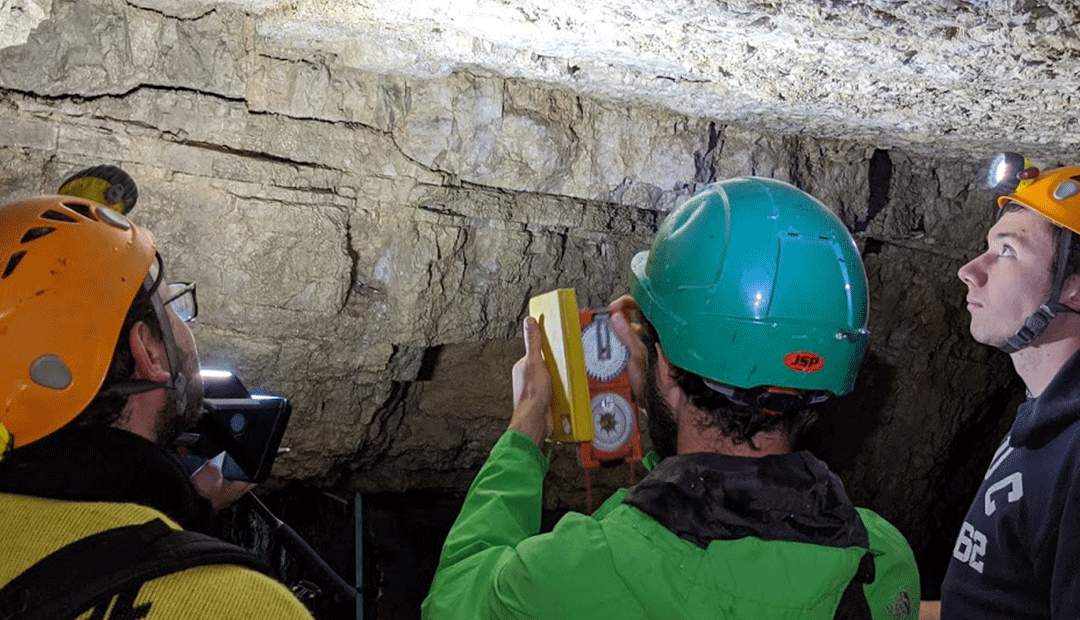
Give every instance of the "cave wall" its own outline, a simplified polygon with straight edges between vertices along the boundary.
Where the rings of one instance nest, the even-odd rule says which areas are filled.
[[[751,173],[790,181],[834,208],[861,244],[871,289],[870,354],[854,396],[832,405],[807,443],[840,471],[855,501],[878,510],[908,535],[921,558],[946,559],[962,513],[996,442],[1006,427],[1017,388],[1006,356],[970,341],[957,268],[981,247],[991,196],[977,187],[978,162],[963,158],[928,158],[889,145],[773,133],[768,127],[730,124],[609,102],[548,85],[465,70],[426,80],[356,69],[346,58],[309,49],[285,48],[258,33],[251,16],[234,7],[169,14],[114,0],[56,1],[24,41],[7,39],[0,51],[0,201],[52,191],[67,174],[91,164],[118,163],[136,178],[141,194],[133,218],[156,232],[170,277],[199,282],[200,314],[195,333],[205,365],[235,368],[251,388],[288,395],[295,409],[274,474],[280,479],[370,493],[429,490],[462,494],[510,415],[509,366],[521,355],[520,326],[529,296],[558,287],[575,287],[584,305],[598,307],[624,292],[630,256],[647,247],[662,215],[705,183]],[[581,475],[569,451],[559,449],[548,481],[547,508],[581,507]],[[623,482],[623,473],[605,471],[602,487]]]

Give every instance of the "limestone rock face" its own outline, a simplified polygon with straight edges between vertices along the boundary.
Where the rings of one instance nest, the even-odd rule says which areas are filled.
[[[306,0],[280,3],[259,16],[258,33],[293,46],[312,39],[356,68],[423,78],[440,77],[461,69],[540,81],[611,100],[790,134],[808,133],[934,154],[959,151],[981,157],[1005,143],[1050,157],[1060,156],[1077,144],[1076,92],[1072,77],[1078,69],[1078,7],[1075,1],[1038,3],[1003,0],[968,2],[963,0],[828,2],[820,0],[657,0],[642,3],[631,0],[495,0],[450,3],[440,0],[402,2]]]
[[[647,248],[663,214],[705,184],[735,175],[764,175],[792,182],[832,207],[855,234],[867,264],[872,301],[870,354],[855,394],[832,405],[808,443],[843,475],[854,498],[895,522],[925,557],[941,561],[956,531],[943,492],[965,504],[1008,417],[1016,389],[1006,357],[970,341],[957,268],[982,248],[991,196],[978,188],[979,159],[957,146],[960,128],[978,149],[1003,137],[1050,150],[1072,146],[1075,132],[1036,136],[1002,124],[996,90],[969,97],[988,68],[951,64],[945,75],[959,90],[918,97],[910,85],[939,72],[934,62],[989,49],[993,41],[1034,42],[1031,72],[1050,72],[1051,48],[1071,67],[1072,25],[1051,9],[1014,9],[1009,22],[971,6],[954,17],[965,28],[935,22],[934,9],[891,3],[861,4],[862,31],[843,10],[804,3],[720,3],[735,16],[730,24],[714,23],[702,3],[682,2],[679,21],[646,3],[593,3],[616,26],[669,16],[653,33],[610,27],[596,33],[618,49],[650,49],[657,62],[630,71],[627,58],[569,46],[588,20],[522,1],[525,22],[566,28],[547,55],[523,58],[507,39],[486,44],[454,23],[442,32],[420,19],[413,30],[432,36],[436,52],[456,41],[465,51],[423,64],[417,37],[394,39],[377,28],[347,45],[334,34],[337,2],[0,1],[0,172],[0,202],[52,191],[74,169],[102,163],[118,163],[137,179],[141,196],[133,217],[156,233],[170,278],[198,281],[201,309],[196,335],[205,366],[235,368],[251,388],[288,395],[295,407],[276,477],[369,492],[429,489],[462,493],[510,417],[510,365],[521,355],[520,326],[530,295],[573,286],[584,306],[599,307],[626,291],[626,270],[633,253]],[[557,448],[546,497],[549,507],[582,507],[582,476],[569,448]],[[944,48],[904,48],[903,36],[861,74],[824,74],[817,67],[828,58],[849,70],[919,24],[932,24]],[[693,50],[678,38],[695,29],[744,42],[737,46]],[[619,77],[628,90],[575,87],[594,71]],[[1027,118],[1033,127],[1057,113],[1060,96]],[[790,36],[788,49],[756,43],[768,32]],[[326,40],[306,36],[317,15],[325,17]],[[891,94],[872,115],[864,108],[888,83]],[[624,471],[604,470],[601,487],[625,483]],[[508,61],[501,72],[468,58]],[[960,115],[944,112],[977,101],[979,107]],[[788,69],[765,80],[772,62]],[[1004,66],[1001,81],[1024,76]],[[957,149],[930,155],[942,143]]]
[[[67,78],[79,81],[85,95],[95,92],[122,93],[139,84],[178,85],[181,72],[202,80],[197,90],[244,97],[251,109],[288,109],[312,118],[365,122],[385,130],[396,121],[395,104],[373,86],[408,80],[440,80],[454,73],[528,80],[599,100],[776,132],[853,140],[885,148],[901,148],[927,156],[981,157],[1006,145],[1049,161],[1072,155],[1078,142],[1074,76],[1080,68],[1080,8],[1074,0],[1041,2],[951,0],[832,2],[820,0],[651,0],[482,0],[464,3],[441,0],[134,0],[124,3],[55,3],[51,0],[0,0],[0,48],[17,47],[64,30],[69,58],[4,78],[5,86],[49,92]],[[454,149],[450,159],[467,161],[499,134],[532,133],[544,126],[509,113],[479,132],[473,151]],[[494,100],[444,92],[461,110],[438,120],[411,114],[410,123],[457,122],[466,114],[475,123],[493,116],[469,105]],[[551,174],[574,160],[544,162],[542,167]],[[431,93],[411,83],[422,107]],[[439,141],[420,149],[430,158],[439,154]],[[381,77],[355,79],[344,67]],[[327,58],[339,67],[332,73],[319,69]],[[560,130],[549,130],[542,139],[560,141]],[[69,27],[74,19],[89,24],[81,31]]]

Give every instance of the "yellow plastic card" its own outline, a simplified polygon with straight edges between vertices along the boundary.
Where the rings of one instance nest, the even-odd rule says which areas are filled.
[[[553,391],[552,412],[554,419],[553,439],[566,443],[592,442],[594,435],[590,399],[581,336],[578,307],[574,288],[563,288],[530,298],[529,312],[538,322],[541,328],[543,356],[551,378]]]

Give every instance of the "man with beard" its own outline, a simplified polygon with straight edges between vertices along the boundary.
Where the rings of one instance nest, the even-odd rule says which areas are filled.
[[[525,321],[526,355],[514,366],[514,410],[509,426],[476,478],[444,546],[442,558],[423,610],[426,618],[745,618],[749,619],[916,618],[920,591],[915,560],[903,536],[880,516],[852,505],[837,477],[809,452],[791,452],[798,435],[813,421],[815,404],[850,391],[866,348],[867,287],[863,266],[853,239],[838,218],[817,200],[786,183],[762,178],[736,178],[710,186],[666,216],[649,251],[638,254],[630,264],[630,295],[611,304],[613,328],[631,351],[632,388],[646,402],[649,432],[660,462],[637,486],[617,493],[591,516],[569,512],[550,533],[538,534],[546,459],[540,447],[552,432],[551,381],[542,358],[539,327],[531,317]]]
[[[167,283],[153,235],[114,210],[92,201],[68,196],[46,196],[0,206],[0,418],[0,618],[40,617],[44,605],[60,605],[66,617],[119,618],[311,618],[300,602],[281,584],[253,569],[258,563],[236,548],[236,563],[189,566],[120,583],[122,591],[100,590],[91,600],[81,600],[83,589],[109,575],[109,567],[131,547],[158,568],[184,562],[186,556],[162,545],[178,530],[207,531],[214,510],[250,488],[222,480],[219,469],[203,468],[191,479],[166,449],[199,413],[203,397],[197,351],[187,322],[196,317],[195,284]],[[68,575],[58,596],[42,597],[32,576],[40,566],[50,566],[41,576]],[[210,539],[179,536],[221,550],[225,544]],[[97,554],[60,555],[79,548],[78,540]],[[49,559],[78,558],[65,563]]]

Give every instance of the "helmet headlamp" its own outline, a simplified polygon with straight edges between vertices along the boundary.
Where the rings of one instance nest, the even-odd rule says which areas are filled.
[[[991,161],[987,177],[987,185],[991,190],[1000,195],[1012,194],[1019,188],[1029,183],[1040,174],[1039,169],[1033,166],[1031,161],[1019,153],[1002,152]]]

